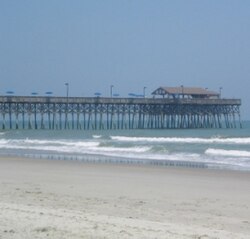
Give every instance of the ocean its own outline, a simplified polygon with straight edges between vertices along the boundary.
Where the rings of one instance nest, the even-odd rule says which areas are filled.
[[[244,121],[242,129],[197,129],[131,130],[105,130],[101,131],[91,130],[87,131],[79,130],[20,130],[0,131],[0,156],[7,156],[39,158],[44,158],[54,160],[77,160],[86,162],[103,163],[138,164],[146,164],[164,166],[201,167],[203,168],[224,169],[250,171],[250,121]]]

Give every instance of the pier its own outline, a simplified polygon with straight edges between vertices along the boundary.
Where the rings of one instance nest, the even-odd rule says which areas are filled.
[[[4,130],[23,129],[75,130],[104,130],[127,129],[180,129],[203,128],[234,128],[241,127],[240,111],[241,99],[235,99],[185,98],[123,98],[89,97],[69,97],[39,96],[0,96],[0,129]]]

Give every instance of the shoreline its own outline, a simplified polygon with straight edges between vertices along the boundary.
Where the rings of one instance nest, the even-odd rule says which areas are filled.
[[[189,168],[193,169],[198,168],[203,169],[225,171],[229,171],[250,172],[249,168],[245,169],[242,167],[224,164],[216,163],[213,164],[208,162],[193,161],[183,160],[169,160],[153,159],[131,158],[121,157],[119,158],[106,155],[91,154],[82,156],[82,155],[58,154],[48,154],[50,155],[42,154],[30,154],[22,155],[8,154],[6,155],[0,155],[0,158],[19,158],[41,160],[70,161],[74,161],[82,163],[97,164],[125,165],[135,165],[133,166],[139,165],[153,167],[168,167],[185,168]]]
[[[250,231],[250,172],[229,170],[220,170],[179,167],[163,167],[147,165],[116,164],[106,163],[90,163],[75,161],[23,158],[0,157],[0,238],[42,238],[46,236],[53,238],[169,238],[248,238]]]

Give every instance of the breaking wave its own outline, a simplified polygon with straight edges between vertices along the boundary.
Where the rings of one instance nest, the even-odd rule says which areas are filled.
[[[138,142],[167,143],[188,143],[193,144],[191,143],[211,144],[215,143],[218,144],[250,144],[250,137],[244,138],[222,138],[218,137],[212,138],[199,138],[189,137],[185,138],[179,137],[137,137],[117,136],[111,136],[111,139],[116,141],[127,142]]]
[[[205,151],[205,154],[218,156],[222,156],[237,157],[250,157],[250,151],[237,150],[233,150],[217,149],[210,148]]]

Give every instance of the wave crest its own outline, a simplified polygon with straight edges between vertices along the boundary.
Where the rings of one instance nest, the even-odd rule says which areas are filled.
[[[250,151],[236,150],[230,150],[218,149],[210,148],[205,151],[205,154],[219,156],[223,156],[240,157],[250,157]]]
[[[188,143],[211,144],[215,143],[224,144],[250,144],[250,137],[242,138],[200,138],[188,137],[184,138],[180,137],[137,137],[119,136],[111,136],[111,139],[116,141],[131,142],[143,142],[162,143]]]

